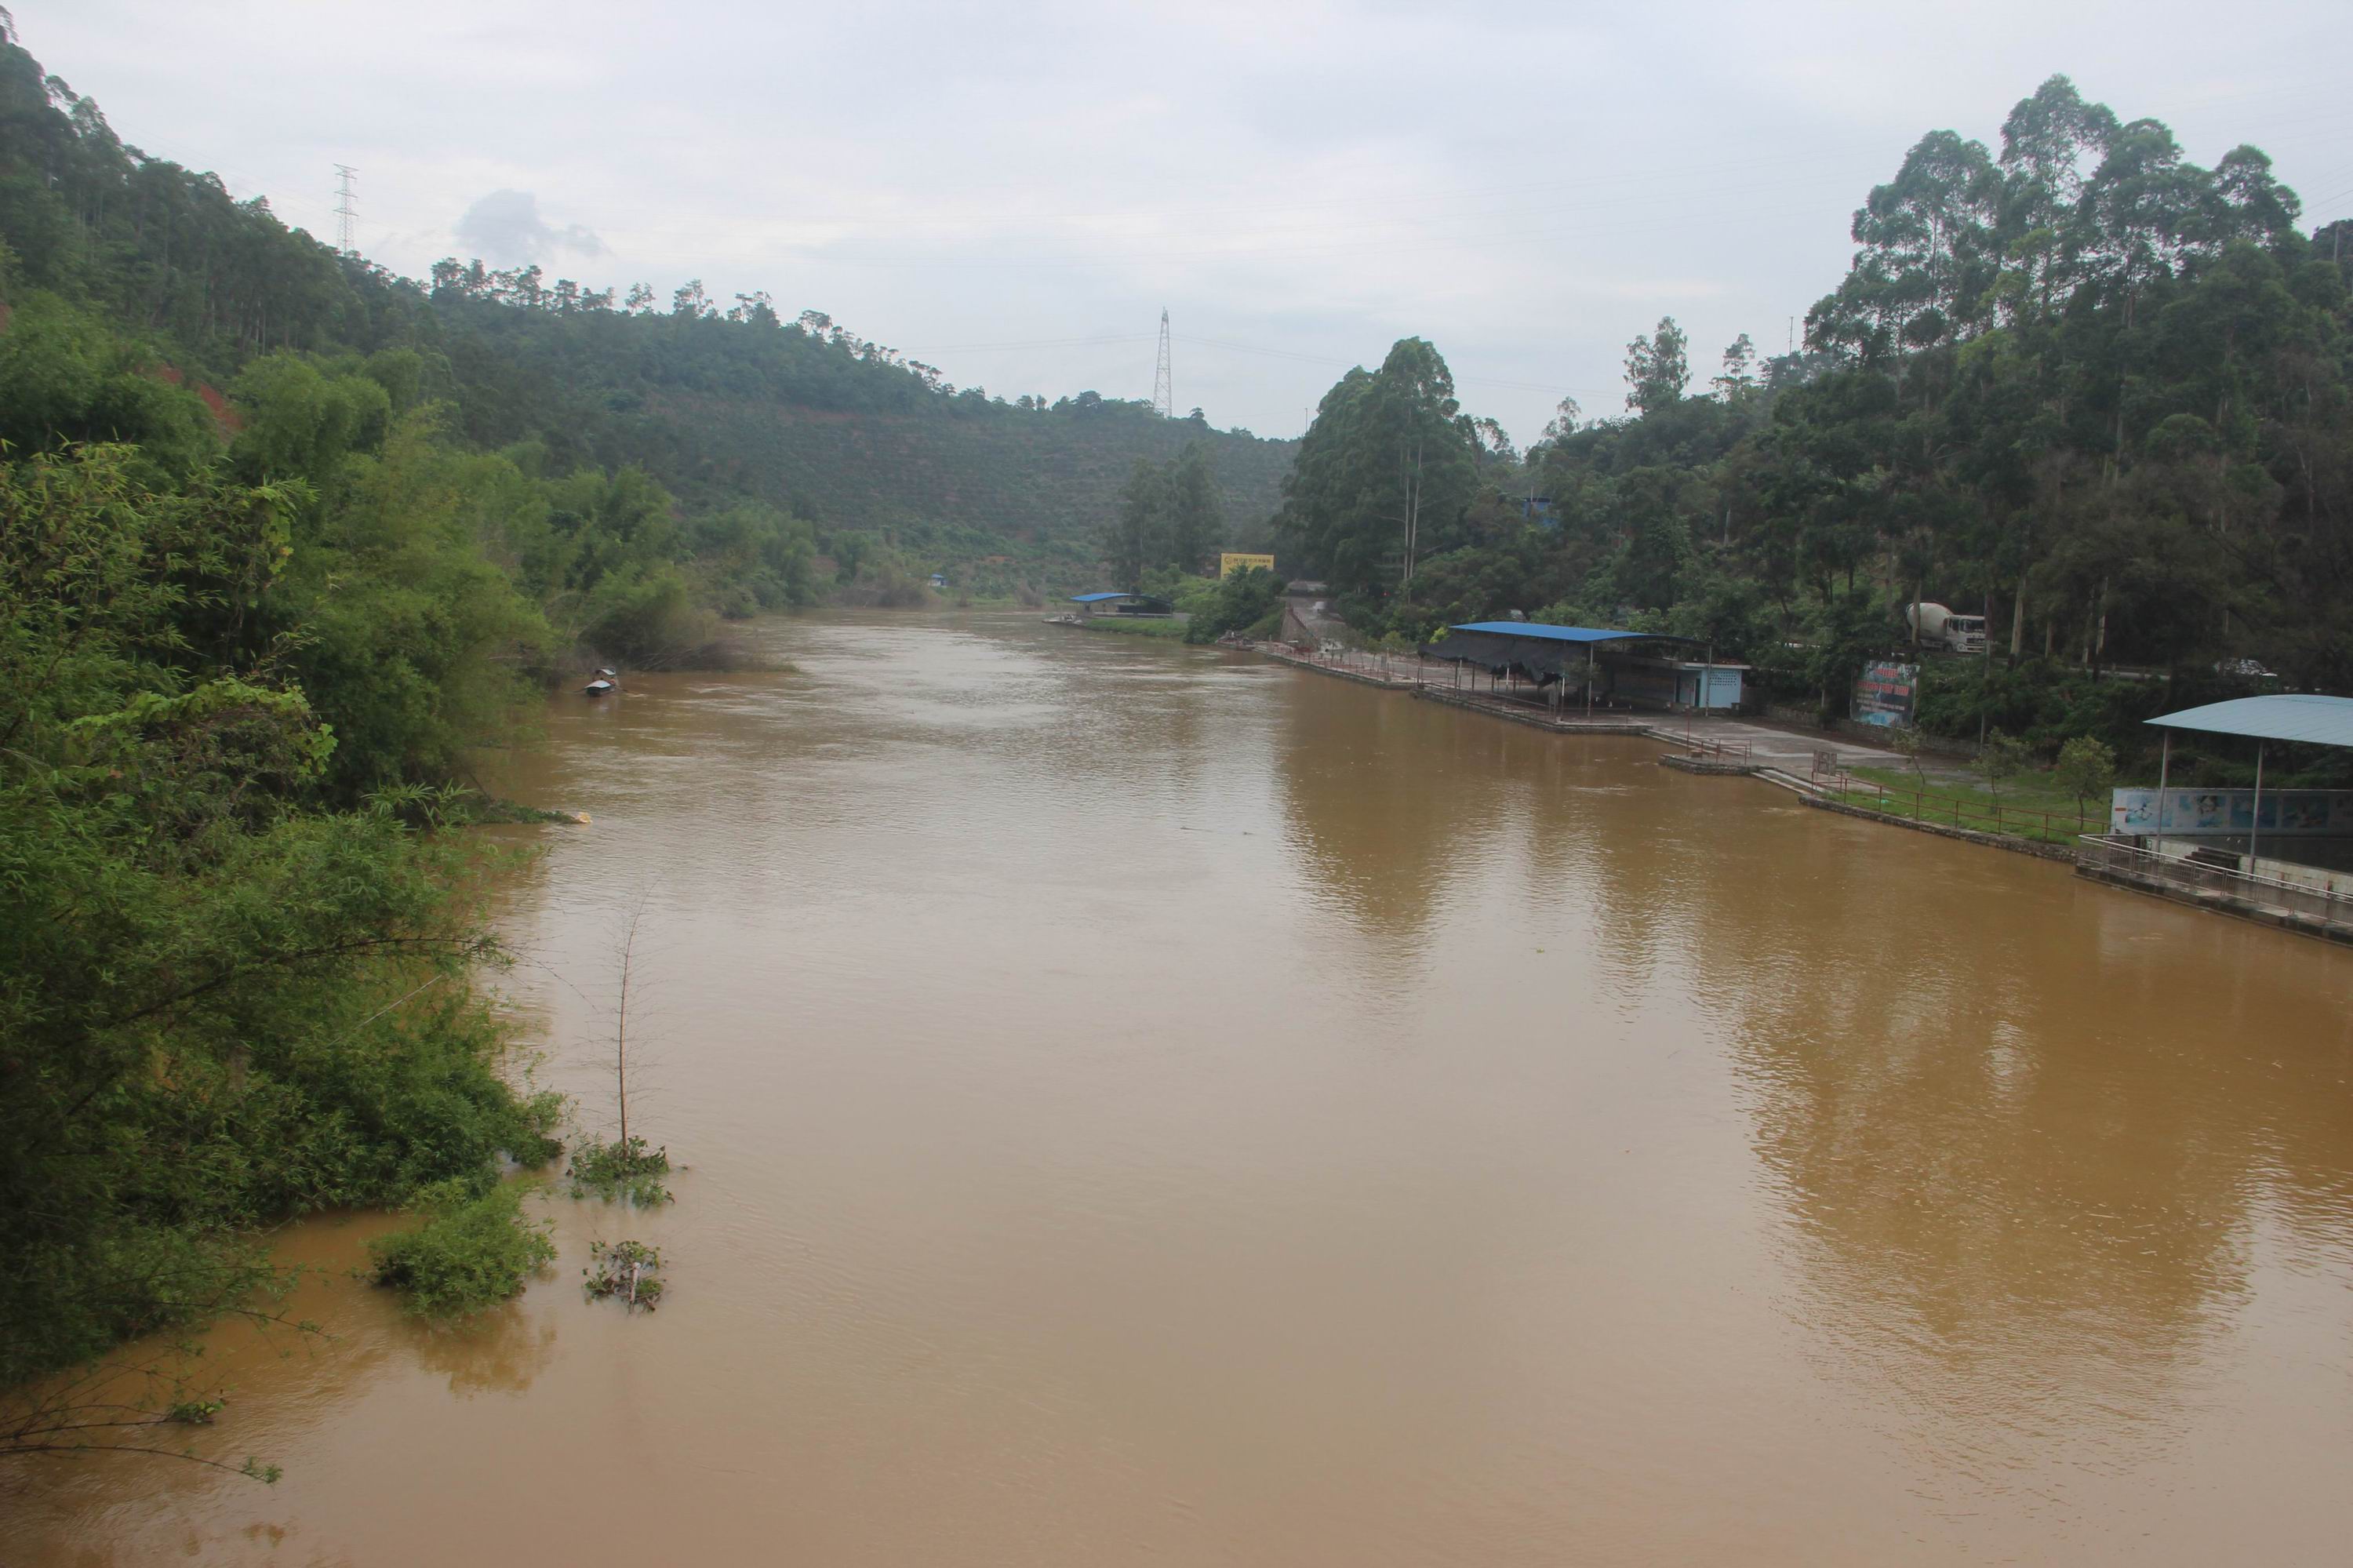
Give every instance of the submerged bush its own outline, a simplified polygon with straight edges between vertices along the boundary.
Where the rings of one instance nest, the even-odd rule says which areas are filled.
[[[659,1250],[630,1239],[614,1244],[593,1243],[591,1266],[583,1270],[585,1294],[589,1300],[619,1297],[628,1308],[654,1310],[664,1290],[659,1273],[662,1261]]]
[[[659,1179],[670,1170],[665,1148],[649,1149],[643,1138],[632,1138],[577,1146],[565,1171],[572,1195],[577,1199],[593,1195],[610,1201],[625,1200],[642,1206],[652,1206],[671,1201],[671,1195]]]
[[[427,1316],[453,1316],[479,1311],[521,1293],[530,1275],[554,1259],[557,1251],[548,1234],[552,1223],[525,1221],[520,1211],[523,1190],[518,1183],[501,1183],[476,1194],[462,1180],[439,1182],[421,1192],[413,1207],[426,1217],[419,1227],[379,1236],[369,1243],[376,1283],[400,1289],[409,1311]]]

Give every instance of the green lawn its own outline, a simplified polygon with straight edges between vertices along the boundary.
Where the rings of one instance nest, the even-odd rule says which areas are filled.
[[[1960,779],[1930,771],[1926,782],[1907,768],[1862,768],[1850,769],[1857,782],[1883,786],[1886,794],[1869,789],[1850,790],[1841,797],[1844,802],[1924,821],[2053,842],[2071,842],[2079,833],[2103,832],[2107,820],[2107,802],[2103,799],[2086,800],[2079,811],[2077,800],[2054,788],[2046,773],[2027,772],[2002,781],[1998,797],[1989,792],[1981,779]]]

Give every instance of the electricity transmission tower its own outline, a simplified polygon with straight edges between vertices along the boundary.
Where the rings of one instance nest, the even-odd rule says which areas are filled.
[[[352,166],[338,164],[333,165],[340,179],[336,193],[338,204],[333,210],[337,219],[337,249],[344,255],[354,254],[356,213],[354,179],[358,170]]]
[[[1167,310],[1164,307],[1159,324],[1158,345],[1153,399],[1153,407],[1163,418],[1173,418],[1173,387],[1170,345],[1170,323]]]

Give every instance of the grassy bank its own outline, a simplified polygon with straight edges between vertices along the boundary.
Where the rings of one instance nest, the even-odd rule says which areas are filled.
[[[1179,618],[1116,617],[1099,616],[1085,619],[1080,624],[1086,630],[1151,638],[1181,641],[1186,637],[1187,621]]]
[[[2047,842],[2070,843],[2081,833],[2101,831],[2106,820],[2105,800],[2079,801],[2055,788],[2046,778],[2029,775],[2005,781],[1998,797],[1974,782],[1930,775],[1926,780],[1905,768],[1854,768],[1849,776],[1860,787],[1831,796],[1844,803],[1906,818]]]

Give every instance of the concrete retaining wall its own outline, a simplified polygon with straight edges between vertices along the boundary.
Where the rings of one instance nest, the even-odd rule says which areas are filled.
[[[2124,890],[2142,892],[2181,905],[2353,948],[2353,931],[2295,914],[2264,908],[2229,895],[2185,889],[2157,879],[2139,877],[2110,869],[2078,864],[2077,875],[2086,880]]]

